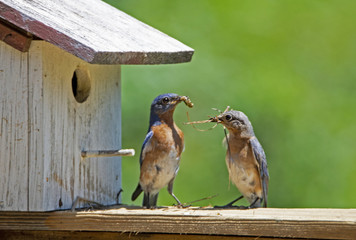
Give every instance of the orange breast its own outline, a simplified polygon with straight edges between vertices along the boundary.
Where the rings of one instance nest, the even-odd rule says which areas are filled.
[[[170,126],[166,124],[160,124],[151,128],[153,135],[144,148],[142,154],[142,160],[140,179],[140,183],[144,190],[145,191],[153,191],[161,188],[167,185],[170,180],[174,177],[179,167],[180,160],[180,156],[183,150],[183,134],[181,130],[174,125]]]

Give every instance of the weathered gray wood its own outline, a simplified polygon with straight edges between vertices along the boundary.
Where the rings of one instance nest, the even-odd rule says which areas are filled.
[[[0,209],[15,210],[19,210],[23,211],[28,209],[28,144],[28,104],[27,106],[28,97],[27,92],[28,80],[27,76],[28,72],[28,54],[19,52],[5,43],[0,42],[0,144],[1,148],[0,153]]]
[[[100,161],[96,158],[91,158],[81,162],[81,152],[85,149],[121,149],[121,101],[120,66],[114,65],[97,65],[89,64],[55,46],[43,41],[34,40],[27,54],[22,53],[0,41],[0,138],[0,210],[41,211],[60,209],[70,209],[77,195],[105,205],[117,203],[117,194],[121,188],[121,157],[113,157],[105,161]],[[78,103],[73,95],[72,84],[72,75],[77,68],[86,73],[91,86],[89,96],[83,103]]]
[[[54,46],[42,41],[33,41],[42,46],[42,72],[43,76],[42,95],[42,101],[40,106],[43,110],[42,124],[39,128],[42,132],[41,137],[36,140],[35,145],[42,145],[44,167],[42,181],[44,185],[42,199],[34,199],[34,201],[42,201],[43,209],[69,209],[77,196],[82,197],[105,204],[116,204],[116,195],[121,188],[121,160],[117,157],[104,162],[100,161],[94,158],[81,162],[81,150],[86,149],[110,149],[121,148],[121,101],[120,66],[103,66],[88,64]],[[86,101],[82,103],[77,103],[73,95],[72,86],[72,76],[77,67],[88,72],[91,87],[90,94]],[[38,196],[41,198],[41,191]]]
[[[4,19],[34,35],[49,42],[82,59],[90,63],[105,64],[154,64],[187,62],[191,60],[193,50],[176,40],[149,26],[99,0],[54,0],[50,1],[44,0],[0,0],[0,18]]]
[[[28,76],[29,80],[28,91],[28,99],[29,125],[29,153],[28,155],[31,163],[29,169],[29,178],[28,182],[29,186],[29,211],[41,211],[45,210],[43,205],[44,199],[44,189],[49,186],[49,185],[44,176],[44,153],[42,141],[43,141],[43,131],[42,127],[44,124],[43,116],[45,109],[43,109],[43,60],[43,44],[37,41],[36,40],[29,50],[29,67]]]
[[[0,230],[63,231],[92,231],[146,233],[166,233],[216,235],[244,236],[289,238],[342,239],[355,239],[356,233],[356,209],[274,209],[270,208],[245,210],[219,210],[191,208],[187,209],[179,209],[171,207],[152,210],[148,209],[128,209],[124,208],[118,209],[94,211],[72,212],[65,211],[45,213],[35,213],[3,212],[0,216]]]
[[[60,240],[67,239],[85,240],[90,239],[101,239],[105,240],[108,239],[112,240],[116,239],[125,240],[187,240],[226,240],[230,239],[247,240],[256,240],[256,237],[248,237],[226,236],[211,235],[183,234],[161,234],[157,233],[153,234],[147,233],[133,233],[111,232],[84,232],[62,231],[0,231],[0,235],[3,239],[26,240],[34,239],[35,240],[45,240],[52,239],[50,240],[58,239]],[[272,240],[276,238],[258,238],[258,240]],[[293,240],[299,240],[294,238]]]

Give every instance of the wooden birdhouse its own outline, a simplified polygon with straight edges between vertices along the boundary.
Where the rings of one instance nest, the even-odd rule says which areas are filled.
[[[122,149],[121,136],[121,64],[161,64],[187,62],[191,60],[193,49],[99,0],[30,0],[0,0],[0,167],[0,211],[45,211],[71,208],[73,201],[78,196],[107,205],[117,203],[117,195],[121,187],[121,157],[104,158],[94,157],[83,160],[81,154],[86,151]]]

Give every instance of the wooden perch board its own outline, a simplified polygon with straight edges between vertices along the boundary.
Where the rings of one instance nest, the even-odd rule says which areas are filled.
[[[60,232],[67,231],[120,232],[147,233],[216,235],[265,237],[292,238],[338,239],[356,239],[356,209],[276,209],[272,208],[244,210],[219,210],[204,208],[196,208],[180,209],[173,207],[150,210],[138,208],[122,208],[116,209],[72,212],[68,211],[46,212],[0,212],[0,231],[56,231]]]
[[[178,41],[107,4],[99,0],[53,0],[49,1],[45,0],[33,0],[29,1],[17,0],[0,0],[0,18],[42,39],[51,43],[76,56],[90,63],[101,64],[154,64],[187,62],[191,60],[194,50],[190,48]]]

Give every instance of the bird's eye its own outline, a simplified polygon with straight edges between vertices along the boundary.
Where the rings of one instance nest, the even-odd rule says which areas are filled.
[[[169,98],[168,97],[164,97],[162,100],[162,102],[166,104],[167,103],[169,102]]]
[[[225,118],[228,122],[229,121],[232,119],[232,116],[230,115],[226,115]]]

